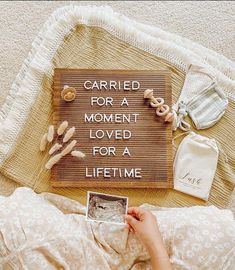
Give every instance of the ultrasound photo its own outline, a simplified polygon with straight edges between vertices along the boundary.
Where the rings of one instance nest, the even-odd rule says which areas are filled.
[[[109,195],[107,194],[92,192],[88,192],[87,197],[87,220],[90,221],[96,221],[122,224],[126,221],[124,221],[124,216],[127,212],[128,202],[128,198],[126,197]]]

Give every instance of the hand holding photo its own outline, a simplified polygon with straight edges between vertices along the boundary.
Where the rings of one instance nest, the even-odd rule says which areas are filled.
[[[116,196],[101,193],[91,192],[89,191],[87,194],[87,210],[86,217],[87,221],[95,221],[112,223],[121,224],[125,223],[124,217],[127,213],[128,203],[128,197]]]

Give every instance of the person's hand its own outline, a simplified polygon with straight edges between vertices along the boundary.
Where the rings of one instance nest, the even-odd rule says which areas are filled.
[[[146,247],[148,250],[151,258],[152,270],[173,270],[166,250],[158,226],[156,218],[150,211],[145,210],[138,207],[130,207],[128,210],[128,215],[124,216],[128,224],[130,231],[134,232]]]
[[[157,242],[158,244],[160,239],[161,241],[161,236],[156,219],[156,218],[150,211],[137,207],[130,207],[128,210],[128,215],[124,216],[128,224],[130,231],[134,232],[137,236],[148,249],[155,245]]]

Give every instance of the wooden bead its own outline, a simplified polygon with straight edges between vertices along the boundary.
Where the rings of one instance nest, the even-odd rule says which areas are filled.
[[[159,116],[164,116],[168,114],[169,110],[169,106],[165,104],[163,105],[162,106],[157,108],[156,110],[156,114]]]
[[[150,105],[155,108],[161,107],[164,103],[164,99],[162,98],[154,98],[154,101],[152,101],[151,100]]]
[[[174,119],[174,115],[170,110],[169,106],[163,103],[165,102],[164,99],[159,97],[155,98],[153,95],[153,89],[146,89],[144,92],[144,98],[146,99],[150,99],[150,105],[154,108],[156,108],[156,115],[161,116],[161,117],[165,116],[165,122],[172,122]]]
[[[174,114],[171,112],[169,112],[165,117],[165,122],[172,122],[174,119]]]
[[[144,92],[144,98],[147,99],[151,99],[152,96],[153,98],[153,89],[146,89]]]

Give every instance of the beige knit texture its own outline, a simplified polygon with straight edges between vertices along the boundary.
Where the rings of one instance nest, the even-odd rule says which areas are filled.
[[[147,69],[151,70],[162,69],[166,69],[170,70],[172,77],[173,102],[177,100],[183,85],[185,74],[168,62],[164,61],[153,55],[131,46],[110,34],[101,28],[85,26],[80,25],[67,35],[54,57],[53,62],[54,67],[112,69]],[[41,137],[47,130],[48,125],[52,122],[52,90],[53,74],[44,77],[41,90],[18,140],[14,150],[6,161],[5,161],[1,170],[1,174],[8,179],[13,180],[21,185],[25,185],[34,188],[37,192],[47,191],[57,193],[75,199],[79,199],[81,203],[86,203],[86,189],[70,188],[52,188],[49,183],[50,177],[50,172],[44,169],[45,165],[48,160],[47,154],[39,151],[39,144]],[[227,155],[228,161],[227,163],[223,155],[220,156],[217,170],[210,197],[208,203],[173,190],[147,189],[92,189],[97,191],[122,195],[129,196],[130,200],[130,205],[139,205],[146,202],[152,204],[169,207],[213,204],[219,207],[226,207],[234,185],[229,181],[234,180],[235,156],[233,149],[235,149],[235,140],[233,139],[235,130],[234,122],[235,114],[235,102],[230,101],[228,109],[225,115],[219,123],[213,127],[207,130],[201,131],[199,133],[206,136],[215,138],[222,146]],[[179,138],[176,143],[180,142]]]

